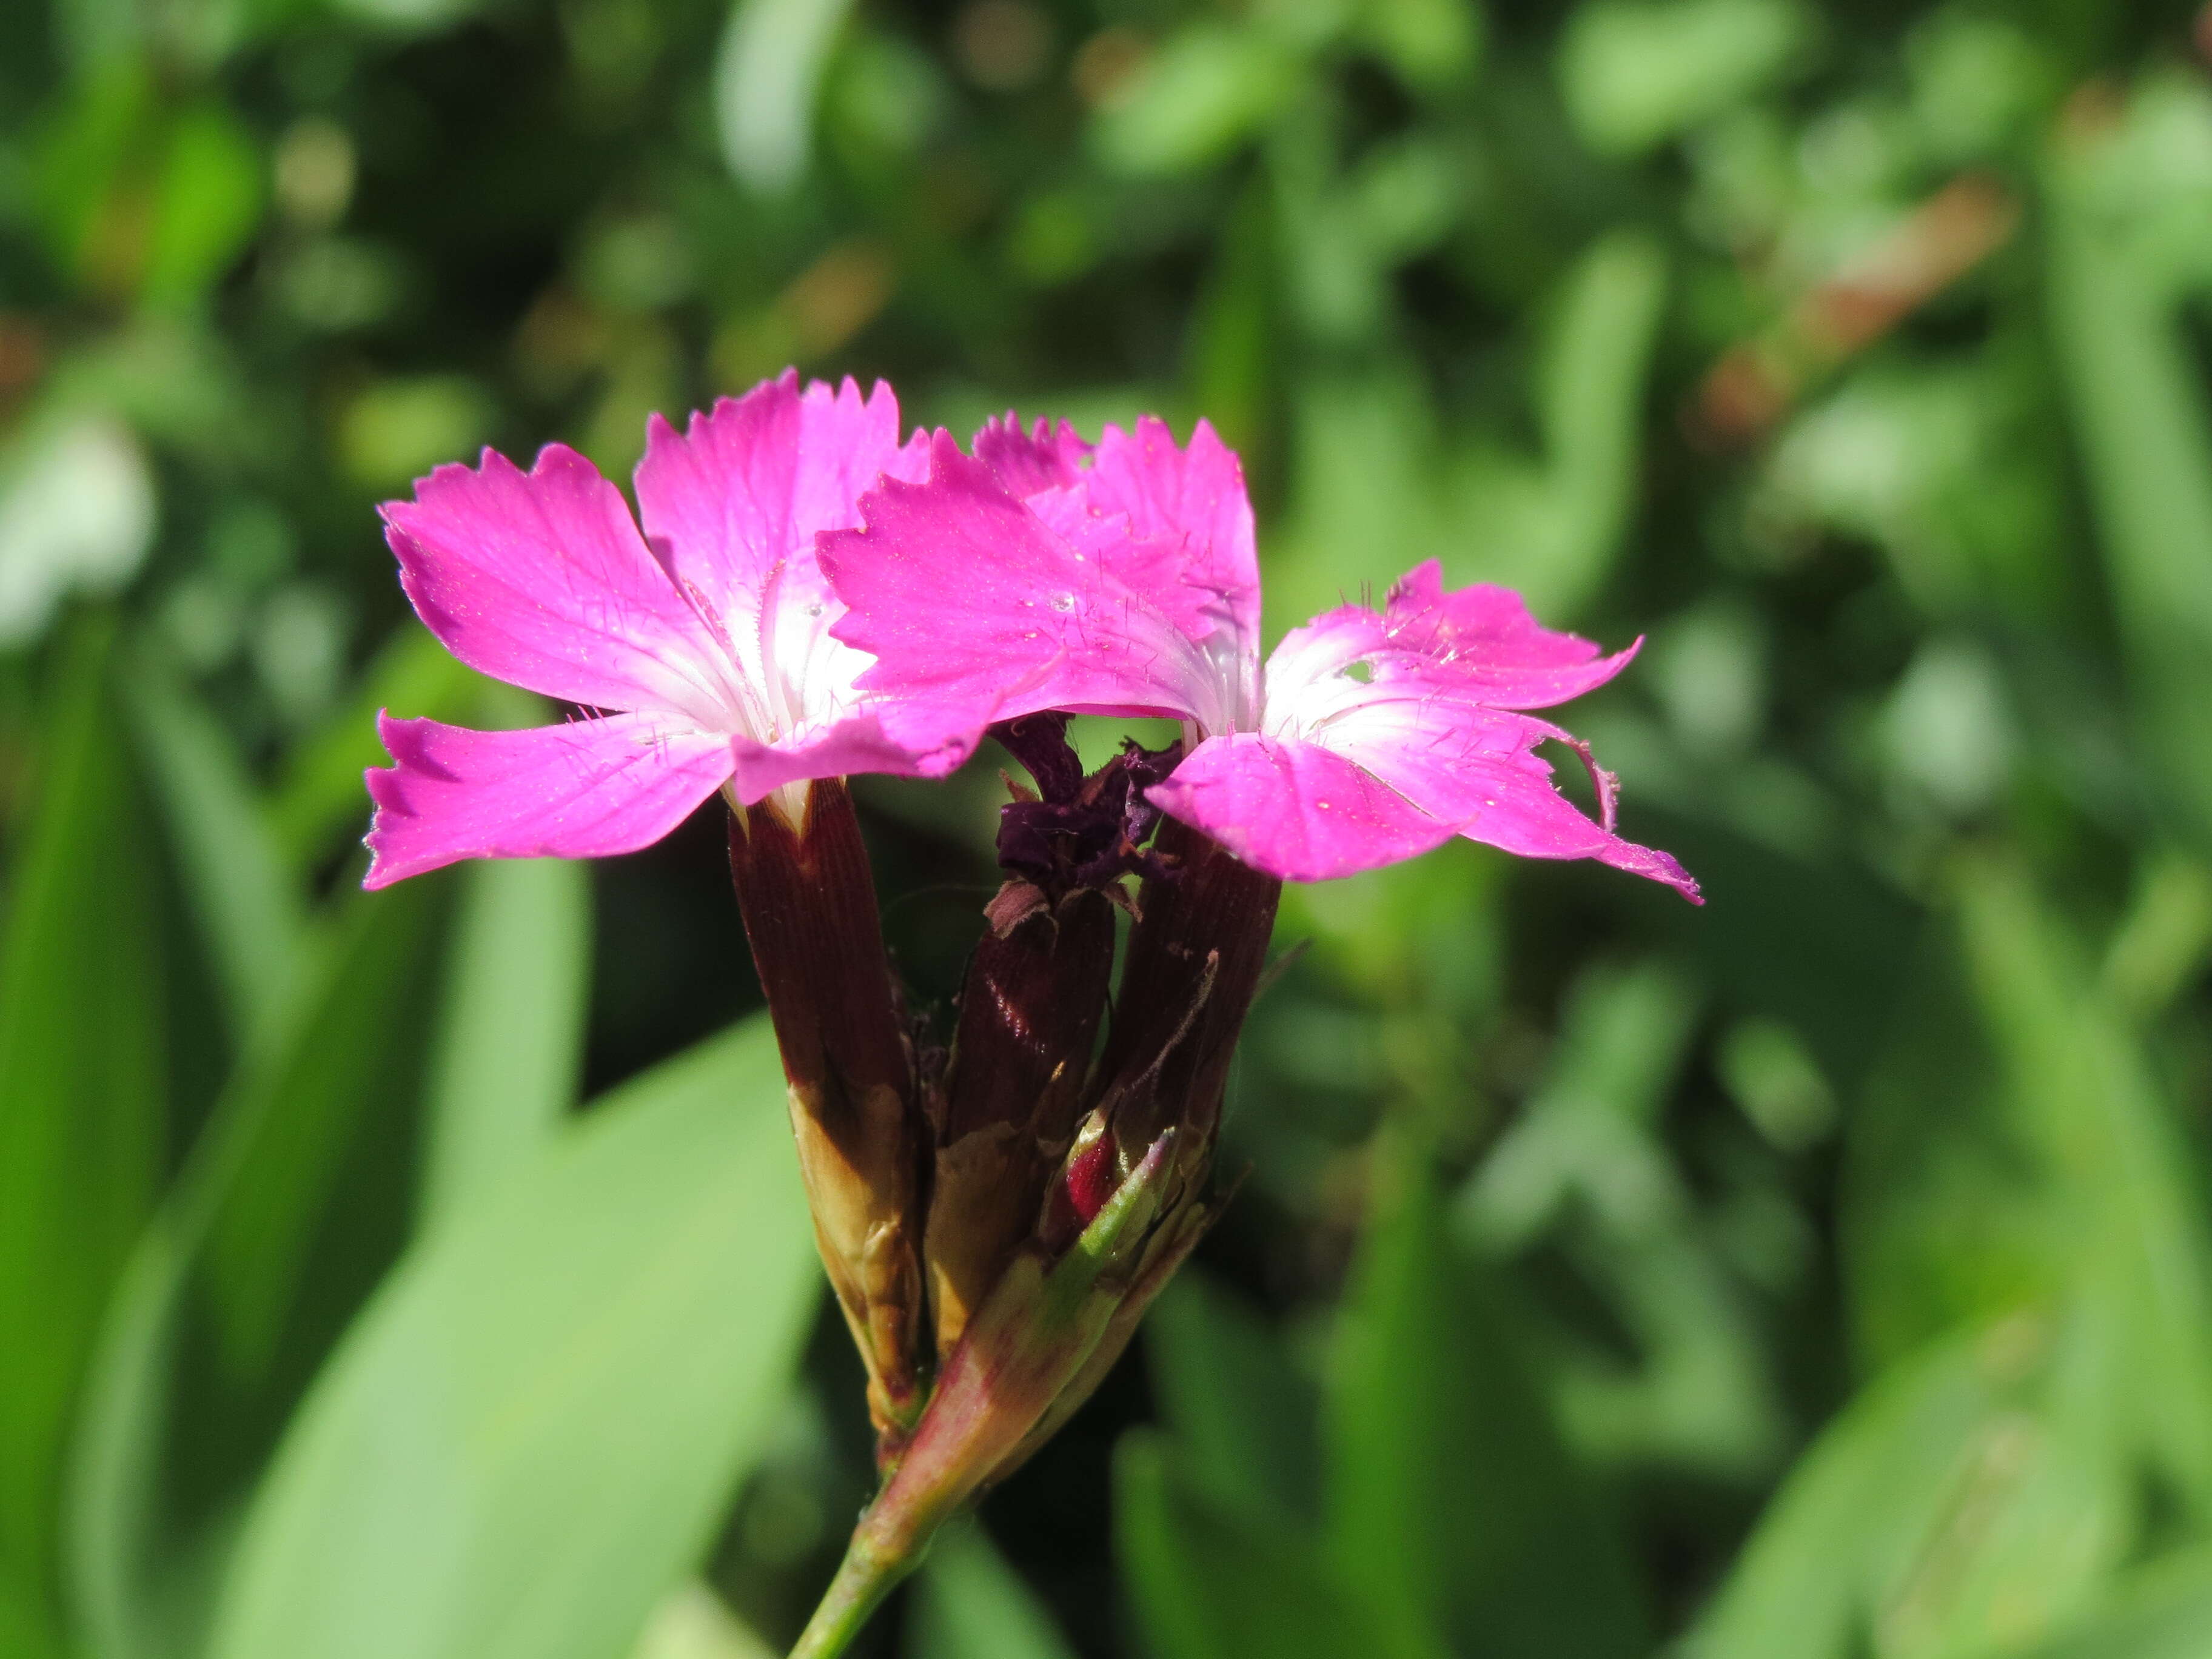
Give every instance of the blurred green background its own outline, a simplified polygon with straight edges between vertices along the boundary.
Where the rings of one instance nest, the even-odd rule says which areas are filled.
[[[1276,629],[1436,555],[1452,580],[1516,583],[1544,618],[1645,653],[1569,720],[1623,776],[1629,832],[1679,854],[1706,884],[1703,912],[1596,866],[1523,864],[1474,846],[1288,896],[1278,945],[1313,945],[1255,1011],[1222,1159],[1243,1193],[1091,1407],[937,1553],[866,1649],[927,1658],[2186,1659],[2212,1654],[2212,95],[2204,20],[2152,0],[5,0],[0,6],[0,1654],[43,1659],[730,1659],[781,1650],[824,1581],[869,1481],[857,1369],[821,1294],[715,816],[629,860],[465,868],[360,895],[373,710],[525,724],[547,711],[453,666],[408,617],[372,509],[435,462],[567,439],[619,474],[644,426],[781,368],[892,378],[912,418],[965,431],[989,410],[1212,418],[1249,462]],[[991,886],[991,764],[945,786],[862,788],[893,944],[921,1000],[943,1006]]]

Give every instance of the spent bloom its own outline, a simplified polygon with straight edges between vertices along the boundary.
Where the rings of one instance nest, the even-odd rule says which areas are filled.
[[[808,780],[866,771],[939,775],[965,758],[974,732],[923,734],[913,718],[892,740],[854,682],[867,659],[830,632],[842,611],[814,556],[817,535],[858,523],[857,499],[882,477],[919,478],[927,464],[922,434],[901,445],[897,404],[889,386],[806,385],[791,372],[675,429],[656,415],[635,481],[640,518],[588,460],[562,445],[548,446],[528,473],[489,450],[477,468],[443,465],[382,512],[405,590],[425,625],[463,662],[492,677],[600,713],[523,732],[475,732],[427,720],[381,719],[379,731],[395,765],[368,775],[376,807],[368,885],[380,886],[469,856],[609,855],[656,842],[720,788],[747,805]]]
[[[1533,714],[1604,684],[1632,658],[1536,624],[1516,593],[1489,584],[1447,590],[1432,560],[1394,586],[1381,609],[1347,604],[1291,631],[1262,663],[1259,649],[1260,592],[1251,512],[1237,460],[1202,421],[1185,449],[1150,416],[1128,434],[1109,426],[1095,449],[1065,427],[1023,428],[1011,419],[987,426],[967,456],[941,432],[933,440],[927,479],[890,478],[861,501],[865,527],[824,536],[821,560],[848,611],[832,633],[876,659],[857,684],[896,698],[886,720],[918,736],[953,714],[1008,719],[1042,708],[1172,715],[1186,722],[1188,753],[1147,799],[1279,879],[1327,879],[1409,857],[1462,835],[1527,857],[1595,859],[1698,896],[1677,861],[1613,833],[1613,783],[1570,733]],[[1601,818],[1593,822],[1558,792],[1538,744],[1562,741],[1583,757],[1596,789]]]

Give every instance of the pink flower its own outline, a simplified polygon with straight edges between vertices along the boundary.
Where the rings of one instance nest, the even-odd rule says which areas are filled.
[[[1130,434],[1109,427],[1094,452],[1067,430],[993,422],[976,439],[971,460],[943,433],[933,438],[927,482],[889,478],[861,502],[866,527],[823,537],[820,559],[848,612],[833,632],[878,660],[858,681],[898,700],[886,724],[921,732],[955,717],[1008,719],[1044,708],[1172,714],[1186,721],[1189,752],[1148,798],[1261,870],[1285,879],[1322,880],[1407,858],[1461,835],[1528,857],[1595,859],[1699,895],[1676,860],[1613,834],[1613,781],[1564,730],[1526,712],[1562,702],[1612,679],[1632,658],[1538,626],[1513,592],[1486,584],[1447,592],[1431,560],[1393,588],[1381,611],[1348,604],[1290,632],[1262,665],[1259,653],[1259,585],[1251,512],[1237,459],[1202,421],[1185,449],[1149,416]],[[1593,822],[1559,793],[1537,744],[1563,741],[1581,754],[1596,787],[1602,821]]]
[[[899,444],[896,399],[881,383],[866,400],[850,379],[837,390],[787,374],[675,430],[656,415],[635,481],[644,532],[617,488],[568,447],[549,446],[527,474],[489,450],[478,469],[444,465],[417,484],[415,500],[382,509],[404,588],[423,623],[459,659],[484,673],[604,714],[535,730],[478,732],[426,720],[380,719],[380,733],[396,765],[367,774],[377,811],[369,836],[372,889],[468,857],[610,854],[638,848],[663,836],[719,788],[746,805],[807,780],[860,771],[939,775],[963,760],[980,727],[933,732],[911,716],[894,739],[855,681],[868,659],[830,633],[842,611],[814,556],[817,533],[858,523],[857,500],[883,476],[917,480],[927,465],[924,436]]]

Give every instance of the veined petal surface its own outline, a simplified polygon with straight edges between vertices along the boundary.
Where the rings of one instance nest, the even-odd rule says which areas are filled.
[[[1137,541],[1177,544],[1179,580],[1198,594],[1221,647],[1257,662],[1261,609],[1261,589],[1254,518],[1239,460],[1203,418],[1196,423],[1188,447],[1177,447],[1165,422],[1148,415],[1138,420],[1133,434],[1106,427],[1083,484],[1095,508],[1126,516]]]
[[[1519,856],[1553,859],[1588,858],[1671,886],[1693,902],[1703,902],[1697,882],[1671,854],[1629,842],[1585,816],[1560,793],[1553,781],[1550,765],[1540,756],[1530,752],[1482,765],[1469,781],[1480,788],[1481,805],[1460,833]]]
[[[729,743],[733,763],[732,788],[742,804],[750,805],[789,783],[862,772],[907,776],[944,777],[968,758],[982,733],[981,726],[964,720],[951,726],[933,723],[927,710],[912,711],[887,730],[884,710],[869,707],[862,712],[787,735],[770,745],[739,735]]]
[[[528,474],[494,451],[485,451],[479,468],[443,465],[417,483],[416,500],[385,505],[387,539],[400,564],[403,586],[424,623],[459,659],[483,672],[549,696],[597,708],[677,713],[705,727],[726,718],[733,695],[723,652],[710,627],[648,551],[620,491],[576,452],[557,444],[546,447]]]
[[[1480,699],[1498,707],[1522,709],[1550,707],[1584,694],[1614,678],[1634,657],[1642,641],[1608,657],[1593,642],[1537,624],[1518,592],[1489,583],[1445,591],[1439,562],[1433,558],[1417,567],[1392,588],[1382,613],[1390,646],[1421,657]]]
[[[819,556],[848,614],[831,630],[838,639],[878,659],[858,683],[946,723],[963,712],[983,723],[1043,708],[1156,714],[1206,720],[1216,700],[1211,666],[1203,653],[1162,609],[1006,491],[991,467],[963,454],[948,434],[933,439],[929,479],[919,486],[889,479],[864,502],[865,529],[823,537]]]
[[[1433,561],[1397,585],[1382,611],[1345,605],[1289,633],[1266,663],[1262,743],[1204,743],[1150,799],[1200,826],[1259,866],[1289,878],[1317,879],[1396,860],[1460,833],[1526,856],[1596,859],[1665,883],[1698,900],[1696,884],[1669,856],[1624,841],[1612,831],[1613,781],[1569,733],[1520,709],[1554,702],[1613,677],[1633,653],[1606,657],[1590,642],[1539,627],[1510,591],[1480,586],[1445,592]],[[1592,822],[1552,786],[1550,767],[1534,750],[1552,739],[1580,751],[1597,787],[1602,822]]]
[[[852,681],[866,662],[829,635],[842,609],[823,579],[814,553],[817,534],[858,525],[860,497],[884,476],[918,479],[927,463],[924,434],[901,446],[897,401],[888,386],[879,383],[866,398],[850,378],[836,389],[818,381],[802,388],[794,370],[692,417],[683,434],[654,416],[635,482],[647,542],[678,586],[695,599],[735,662],[748,700],[746,728],[757,740],[769,743],[852,702]]]
[[[1009,494],[1024,499],[1049,489],[1062,489],[1075,483],[1094,447],[1080,438],[1070,423],[1063,420],[1055,425],[1042,416],[1025,428],[1012,410],[992,418],[976,433],[970,447],[975,458],[990,468]]]
[[[378,811],[367,842],[374,859],[365,884],[373,889],[470,857],[603,856],[635,850],[665,836],[731,775],[732,757],[727,736],[684,726],[660,714],[633,713],[517,731],[478,732],[426,719],[397,720],[380,714],[378,734],[396,764],[366,774]]]
[[[1170,778],[1146,791],[1148,799],[1219,842],[1246,863],[1284,880],[1329,880],[1415,856],[1451,840],[1458,826],[1424,811],[1355,763],[1315,743],[1243,732],[1206,739],[1182,761]]]

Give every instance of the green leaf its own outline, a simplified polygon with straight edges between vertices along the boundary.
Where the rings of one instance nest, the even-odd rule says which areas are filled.
[[[102,247],[102,219],[115,213],[118,187],[144,151],[157,118],[154,80],[137,53],[117,50],[116,30],[82,29],[85,64],[41,133],[35,156],[34,200],[40,228],[56,262],[82,285],[126,282],[125,251]]]
[[[2212,867],[2170,848],[2152,848],[2139,865],[2127,910],[2107,945],[2100,972],[2101,989],[2117,1012],[2140,1025],[2149,1025],[2191,987],[2212,951]]]
[[[431,32],[441,29],[465,18],[481,8],[483,0],[325,0],[331,9],[343,15],[350,15],[380,29]]]
[[[63,602],[73,592],[109,595],[125,586],[140,568],[154,539],[159,512],[153,471],[137,436],[112,413],[79,407],[57,397],[47,411],[24,422],[0,452],[0,647],[38,639],[45,634]]]
[[[1520,587],[1537,615],[1557,625],[1594,600],[1618,561],[1636,502],[1645,393],[1668,284],[1665,258],[1650,238],[1625,231],[1598,239],[1566,273],[1541,332],[1530,392],[1540,443],[1534,453],[1486,430],[1445,432],[1414,365],[1383,356],[1359,375],[1312,380],[1300,399],[1293,524],[1270,566],[1269,613],[1288,626],[1364,582],[1382,592],[1413,562],[1437,556],[1452,583],[1491,580]],[[1341,230],[1324,225],[1323,244],[1341,259]]]
[[[362,386],[348,401],[339,423],[337,447],[346,471],[354,483],[372,491],[402,491],[410,482],[456,453],[471,451],[490,434],[497,414],[492,394],[478,379],[455,372],[381,377]]]
[[[254,1504],[217,1613],[214,1658],[604,1659],[635,1638],[655,1602],[698,1558],[733,1486],[763,1438],[819,1294],[819,1275],[783,1119],[781,1075],[767,1021],[757,1018],[628,1085],[475,1212],[425,1236],[384,1287],[317,1382]]]
[[[1959,868],[1956,914],[1868,1103],[1851,1125],[1844,1221],[1854,1312],[1863,1346],[1878,1362],[1947,1329],[2027,1306],[2057,1306],[2100,1326],[2112,1363],[2090,1379],[2118,1455],[2140,1456],[2198,1514],[2212,1511],[2212,1258],[2188,1157],[2141,1043],[2094,982],[2088,965],[2016,870],[1983,861]]]
[[[1425,1150],[1393,1136],[1378,1149],[1376,1200],[1341,1316],[1327,1420],[1332,1544],[1343,1577],[1371,1590],[1393,1615],[1431,1623],[1466,1650],[1499,1656],[1641,1655],[1648,1643],[1641,1599],[1613,1519],[1582,1486],[1546,1410],[1510,1348],[1511,1325],[1501,1299],[1449,1238],[1437,1172]]]
[[[250,1098],[224,1116],[240,1126],[240,1162],[206,1245],[226,1362],[236,1377],[258,1376],[274,1354],[304,1273],[315,1232],[357,1133],[410,1097],[417,1078],[420,1020],[428,1001],[423,962],[439,908],[440,884],[420,881],[353,900],[316,976],[305,983],[300,1021],[268,1050],[248,1058],[234,1086]]]
[[[223,103],[208,101],[181,112],[173,123],[155,180],[143,292],[150,301],[169,307],[192,301],[224,272],[257,230],[262,210],[262,161],[249,131]]]
[[[1728,1479],[1763,1473],[1781,1447],[1786,1425],[1750,1306],[1717,1259],[1695,1200],[1657,1128],[1657,1118],[1681,1071],[1698,1014],[1696,989],[1674,967],[1654,961],[1621,970],[1595,965],[1570,987],[1555,1060],[1540,1085],[1465,1187],[1460,1214],[1489,1249],[1503,1255],[1559,1236],[1636,1349],[1636,1364],[1624,1366],[1616,1343],[1596,1343],[1570,1326],[1557,1330],[1559,1407],[1572,1443],[1614,1464],[1660,1462]]]
[[[1193,24],[1170,40],[1098,116],[1093,131],[1094,149],[1108,169],[1136,175],[1191,172],[1219,161],[1246,142],[1294,97],[1303,80],[1303,64],[1287,45],[1261,29],[1212,23]]]
[[[1584,140],[1601,152],[1630,155],[1649,149],[1721,112],[1780,77],[1806,51],[1816,24],[1813,13],[1796,0],[1599,0],[1575,9],[1559,48],[1559,71],[1565,104]]]
[[[131,705],[143,762],[160,801],[185,887],[215,968],[230,1016],[234,1053],[249,1049],[268,1036],[296,993],[307,920],[293,873],[276,845],[257,793],[228,732],[167,670],[153,665],[141,650],[142,667],[131,685]]]
[[[1849,1285],[1864,1348],[1887,1369],[1801,1462],[1719,1599],[1698,1651],[1729,1659],[1846,1654],[1869,1626],[1886,1659],[1987,1652],[2046,1636],[2098,1602],[2117,1567],[2156,1527],[2205,1514],[2212,1364],[2207,1354],[2207,1249],[2185,1151],[2142,1050],[2056,920],[2017,870],[1984,858],[1954,869],[1955,906],[1850,1138],[1844,1216]]]
[[[568,860],[486,860],[465,867],[447,986],[427,1090],[427,1143],[422,1210],[428,1224],[465,1212],[545,1146],[576,1102],[589,984],[591,883],[587,867]]]
[[[974,1522],[949,1526],[935,1540],[916,1583],[906,1650],[911,1659],[1073,1659],[1071,1649],[1043,1606]]]
[[[1114,1504],[1116,1556],[1151,1648],[1162,1659],[1340,1659],[1348,1655],[1383,1655],[1389,1659],[1443,1659],[1436,1638],[1402,1619],[1385,1623],[1358,1593],[1340,1580],[1313,1540],[1293,1528],[1218,1508],[1187,1487],[1167,1442],[1138,1430],[1124,1436],[1115,1454]]]
[[[311,1227],[321,1211],[349,1122],[384,1103],[411,1079],[409,1006],[420,1000],[421,957],[439,895],[427,882],[382,896],[356,895],[321,949],[309,951],[288,1006],[220,1097],[185,1170],[139,1243],[106,1314],[72,1455],[67,1496],[67,1580],[76,1619],[104,1659],[137,1659],[198,1644],[170,1640],[178,1583],[204,1568],[176,1556],[159,1530],[169,1443],[183,1430],[171,1423],[173,1376],[192,1291],[207,1289],[234,1370],[258,1370],[302,1273]],[[233,1241],[209,1283],[199,1278],[213,1237]]]
[[[758,191],[785,191],[804,176],[810,163],[817,105],[832,50],[851,9],[851,0],[734,0],[714,66],[713,88],[717,128],[723,159],[735,177]]]
[[[1319,1413],[1318,1390],[1293,1365],[1261,1315],[1195,1268],[1186,1267],[1169,1284],[1147,1316],[1144,1340],[1152,1384],[1164,1417],[1175,1431],[1180,1467],[1194,1488],[1228,1508],[1255,1515],[1318,1518],[1320,1476],[1315,1444]]]
[[[1936,1346],[1889,1372],[1850,1404],[1795,1468],[1685,1648],[1689,1659],[1841,1659],[1866,1652],[1868,1632],[1885,1659],[1984,1653],[2034,1636],[2082,1607],[2128,1547],[2130,1482],[2104,1458],[2096,1427],[2070,1408],[2068,1375],[2096,1364],[2100,1334],[2019,1315]]]
[[[2172,175],[2165,161],[2201,154],[2212,117],[2200,88],[2180,93],[2157,83],[2138,95],[2127,124],[2100,139],[2062,145],[2048,178],[2045,255],[2052,329],[2099,532],[2098,538],[2135,695],[2133,702],[2154,789],[2179,813],[2201,851],[2212,846],[2212,742],[2203,719],[2203,666],[2212,648],[2212,412],[2178,311],[2172,220],[2178,212],[2199,245],[2212,204],[2212,173]],[[2197,143],[2147,147],[2146,139],[2168,135],[2160,113],[2179,98],[2193,109]]]
[[[9,1355],[0,1390],[0,1577],[26,1620],[44,1615],[56,1580],[56,1508],[65,1431],[109,1289],[153,1204],[159,1176],[166,1093],[165,1006],[157,902],[127,747],[109,683],[113,626],[103,617],[84,624],[66,647],[40,750],[41,771],[0,935],[0,1322]]]
[[[2091,1617],[2057,1638],[2025,1650],[2007,1653],[2006,1659],[2203,1659],[2212,1643],[2212,1563],[2200,1549],[2138,1571]]]
[[[1516,456],[1477,446],[1455,478],[1454,520],[1478,550],[1471,558],[1446,561],[1453,580],[1490,579],[1522,590],[1536,614],[1559,621],[1583,612],[1604,584],[1624,543],[1637,494],[1645,389],[1667,293],[1667,265],[1660,247],[1647,236],[1623,231],[1601,239],[1583,255],[1565,278],[1545,331],[1533,392],[1541,450],[1534,468]]]
[[[1465,80],[1480,63],[1486,28],[1484,10],[1474,0],[1366,0],[1359,9],[1355,30],[1407,83],[1420,91],[1442,92]]]
[[[675,1588],[658,1603],[635,1646],[629,1650],[626,1659],[779,1659],[775,1653],[743,1621],[734,1614],[709,1585],[694,1579]]]

